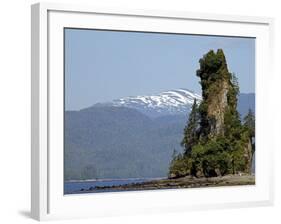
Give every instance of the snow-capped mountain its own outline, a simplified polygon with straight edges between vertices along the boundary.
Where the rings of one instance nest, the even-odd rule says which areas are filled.
[[[181,114],[185,114],[190,110],[195,98],[199,103],[201,100],[201,95],[197,94],[192,91],[185,89],[178,89],[176,90],[171,90],[159,93],[159,94],[143,96],[135,96],[122,98],[114,100],[106,104],[113,106],[121,106],[136,109],[142,112],[147,115],[154,117],[166,115]]]

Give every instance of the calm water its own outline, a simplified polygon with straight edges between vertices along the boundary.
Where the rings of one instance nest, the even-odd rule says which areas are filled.
[[[69,182],[65,182],[64,185],[64,192],[65,194],[82,193],[80,189],[89,190],[89,188],[97,186],[101,187],[104,186],[116,186],[134,183],[140,183],[149,181],[157,179],[162,179],[160,178],[153,178],[155,179],[149,178],[145,178],[141,179],[133,179],[107,180],[86,181]],[[111,191],[109,190],[104,190],[107,191]]]

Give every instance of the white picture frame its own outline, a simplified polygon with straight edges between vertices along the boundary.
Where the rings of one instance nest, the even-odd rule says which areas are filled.
[[[273,203],[273,149],[269,133],[271,121],[270,106],[271,101],[267,100],[271,95],[271,82],[273,75],[271,62],[273,55],[273,19],[269,18],[225,15],[203,14],[199,13],[135,10],[103,9],[85,6],[43,3],[39,3],[31,6],[32,22],[32,146],[31,152],[32,156],[31,173],[32,180],[31,187],[31,214],[34,219],[41,220],[121,215],[160,212],[173,212],[200,209],[270,205]],[[248,36],[256,38],[256,132],[257,139],[256,170],[256,185],[197,189],[189,189],[154,191],[128,192],[74,195],[63,195],[63,97],[64,91],[63,68],[63,27],[96,28],[103,29],[166,32],[211,35],[236,36]]]

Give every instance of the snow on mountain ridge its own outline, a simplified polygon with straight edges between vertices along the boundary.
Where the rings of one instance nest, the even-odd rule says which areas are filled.
[[[127,97],[121,98],[113,101],[113,103],[117,105],[121,104],[122,105],[133,102],[142,103],[150,105],[155,105],[161,107],[173,106],[180,105],[192,104],[195,98],[199,101],[201,101],[201,97],[200,95],[188,90],[184,89],[178,89],[176,90],[172,90],[166,91],[156,95],[143,96]]]
[[[114,106],[123,106],[136,109],[149,115],[154,116],[174,114],[185,113],[189,111],[195,99],[199,102],[202,100],[200,95],[186,89],[177,89],[173,90],[165,91],[159,94],[143,96],[138,96],[126,97],[114,100],[110,103]]]

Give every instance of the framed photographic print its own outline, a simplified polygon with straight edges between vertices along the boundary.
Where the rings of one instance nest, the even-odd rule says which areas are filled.
[[[195,209],[268,205],[273,202],[272,151],[269,131],[271,122],[270,111],[270,97],[272,49],[272,19],[251,17],[178,12],[98,9],[89,7],[40,3],[32,6],[32,201],[32,216],[39,220],[66,218],[107,216]]]

